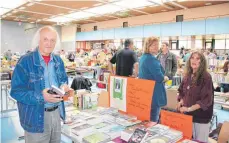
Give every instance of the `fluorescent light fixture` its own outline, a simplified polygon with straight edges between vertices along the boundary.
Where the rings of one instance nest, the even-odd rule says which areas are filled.
[[[22,10],[26,8],[25,7],[21,7],[18,9]]]
[[[73,20],[72,18],[62,17],[64,16],[57,16],[59,17],[52,18],[47,20],[47,21],[56,22],[69,22]]]
[[[11,12],[13,13],[17,13],[19,11],[15,10],[13,11]]]
[[[1,6],[0,11],[0,15],[2,15],[12,10],[12,9],[16,9],[15,8],[20,6],[26,3],[28,1],[26,0],[4,0],[6,1],[1,0],[0,5]]]
[[[39,22],[42,20],[40,19],[35,20],[38,22]]]
[[[7,17],[5,16],[7,15],[4,15],[0,17],[4,18]]]
[[[76,19],[74,20],[85,18],[91,17],[97,15],[95,14],[86,12],[80,11],[82,12],[78,12],[66,15],[64,16],[71,18]]]
[[[30,22],[32,24],[36,22]]]
[[[114,3],[113,4],[124,7],[131,9],[134,8],[143,7],[148,6],[153,4],[147,0],[137,0],[133,2],[133,0],[121,0],[123,1],[119,1]]]
[[[13,14],[9,13],[5,15],[10,16]]]
[[[164,9],[160,11],[165,12],[168,11]]]
[[[45,19],[41,19],[44,21],[48,19],[49,18],[43,18]]]
[[[206,6],[211,5],[213,4],[211,3],[205,3]]]
[[[34,5],[34,3],[28,3],[30,4],[25,5],[29,7],[30,6]]]
[[[162,0],[148,0],[151,2],[158,5],[162,5],[163,4]]]
[[[111,13],[116,13],[114,12],[125,10],[119,6],[114,5],[110,4],[105,4],[107,5],[104,5],[92,8],[85,10],[85,12],[95,13],[98,14],[102,14],[100,15],[104,14]]]
[[[61,14],[57,14],[61,16],[65,14],[63,13],[59,13]]]
[[[67,13],[72,13],[76,11],[70,11]]]
[[[99,4],[95,4],[92,6],[99,6],[103,4],[101,3],[97,3]]]
[[[140,7],[138,8],[134,8],[137,9],[143,9],[147,7]]]
[[[82,10],[89,8],[87,7],[82,7],[84,8],[79,8]]]
[[[150,7],[155,7],[155,5],[149,5],[151,6],[147,6]]]

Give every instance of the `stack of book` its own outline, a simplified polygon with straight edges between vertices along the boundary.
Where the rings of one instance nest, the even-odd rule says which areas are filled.
[[[167,126],[159,124],[156,125],[150,128],[148,128],[148,131],[145,139],[144,142],[149,143],[159,142],[168,143],[176,143],[178,141],[183,138],[183,133],[180,131],[176,131],[178,130],[171,129]]]
[[[128,140],[129,142],[129,140],[136,129],[138,128],[142,130],[146,130],[146,129],[151,127],[157,124],[155,122],[151,122],[149,121],[147,122],[143,122],[137,125],[130,127],[126,128],[125,130],[121,132],[121,139],[127,142]]]

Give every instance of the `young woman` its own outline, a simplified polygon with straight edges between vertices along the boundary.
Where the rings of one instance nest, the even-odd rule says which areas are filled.
[[[212,117],[213,113],[213,92],[214,94],[213,88],[213,84],[211,76],[207,71],[207,66],[205,56],[200,52],[196,51],[191,54],[191,55],[187,63],[186,68],[186,73],[180,86],[178,90],[179,91],[178,104],[178,109],[181,113],[185,113],[189,115],[193,116],[193,138],[202,142],[208,142],[208,138],[210,126],[210,121]]]

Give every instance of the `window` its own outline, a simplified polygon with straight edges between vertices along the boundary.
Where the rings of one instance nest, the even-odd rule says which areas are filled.
[[[229,39],[226,39],[226,49],[229,49]]]
[[[215,49],[225,49],[225,39],[223,40],[215,40]]]

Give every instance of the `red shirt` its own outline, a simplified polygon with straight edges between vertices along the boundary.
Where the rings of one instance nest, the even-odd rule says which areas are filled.
[[[48,64],[50,60],[50,55],[48,56],[44,56],[42,55],[43,58],[46,64],[48,65]]]

